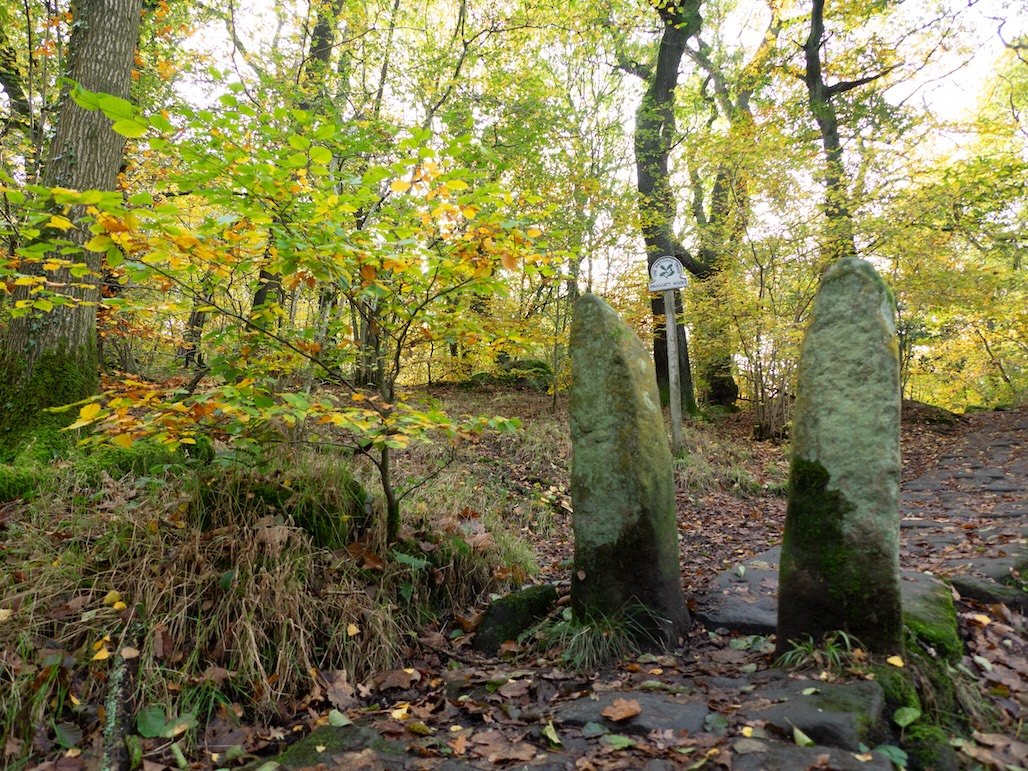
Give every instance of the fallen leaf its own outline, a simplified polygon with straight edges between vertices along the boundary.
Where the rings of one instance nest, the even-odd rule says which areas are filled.
[[[793,725],[793,737],[795,745],[802,747],[807,747],[816,746],[815,742],[801,730],[797,727]]]
[[[467,745],[468,739],[466,733],[462,733],[446,743],[453,750],[454,754],[459,756],[465,754],[467,750]]]
[[[901,668],[905,666],[904,660],[899,655],[893,655],[886,659],[887,663],[893,666]]]
[[[551,745],[558,747],[562,746],[562,742],[553,725],[552,721],[548,721],[547,725],[542,729],[541,733],[550,741]]]
[[[638,701],[634,699],[615,698],[612,704],[603,710],[601,714],[611,720],[617,722],[625,720],[636,716],[641,713],[641,707]]]

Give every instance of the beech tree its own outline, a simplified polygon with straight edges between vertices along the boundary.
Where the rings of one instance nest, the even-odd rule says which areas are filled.
[[[42,176],[42,186],[55,191],[53,213],[43,224],[44,241],[19,249],[21,280],[15,281],[14,314],[7,327],[0,356],[0,435],[9,451],[41,424],[68,422],[63,415],[49,416],[41,410],[78,401],[95,393],[98,381],[96,322],[102,272],[102,255],[80,249],[90,234],[81,224],[87,205],[65,191],[115,191],[126,138],[114,131],[105,113],[82,109],[73,98],[74,84],[64,89],[54,135],[47,153]],[[141,0],[78,0],[72,8],[74,22],[69,46],[67,75],[73,83],[123,101],[128,95],[141,11]],[[58,291],[53,299],[33,299],[33,289],[43,283]],[[83,263],[87,271],[74,270],[73,265]],[[60,253],[53,249],[64,242]]]

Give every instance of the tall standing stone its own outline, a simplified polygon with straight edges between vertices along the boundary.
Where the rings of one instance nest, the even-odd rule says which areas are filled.
[[[576,302],[571,330],[572,382],[569,406],[572,446],[571,485],[575,554],[571,593],[573,610],[579,618],[628,612],[653,642],[664,647],[675,646],[691,624],[681,586],[672,461],[659,400],[653,361],[636,335],[625,325],[610,306],[594,295],[586,294]]]
[[[810,636],[817,642],[827,631],[844,630],[873,652],[890,653],[902,649],[902,628],[899,564],[900,407],[901,403],[899,361],[892,296],[871,264],[856,258],[843,258],[826,272],[814,301],[813,317],[801,347],[792,434],[792,451],[787,512],[780,566],[777,640],[780,654],[788,650],[790,641]]]

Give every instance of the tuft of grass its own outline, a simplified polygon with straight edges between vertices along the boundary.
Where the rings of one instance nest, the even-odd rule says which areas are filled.
[[[842,630],[826,633],[818,644],[808,635],[805,639],[790,641],[791,648],[775,660],[775,665],[784,668],[795,669],[817,668],[836,675],[866,659],[859,640]]]
[[[637,620],[638,608],[626,608],[614,615],[597,615],[579,619],[570,608],[564,608],[555,622],[544,624],[535,636],[542,648],[548,651],[554,651],[564,667],[576,672],[590,672],[640,654],[642,641],[647,640],[647,633]]]

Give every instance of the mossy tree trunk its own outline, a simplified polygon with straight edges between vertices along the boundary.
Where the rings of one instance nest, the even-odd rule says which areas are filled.
[[[0,435],[7,454],[11,456],[30,434],[44,425],[58,426],[74,416],[44,413],[45,408],[70,403],[95,393],[98,383],[96,323],[103,255],[84,250],[80,258],[92,272],[83,278],[74,278],[65,270],[47,273],[48,285],[77,301],[70,305],[55,305],[51,311],[14,318],[7,329],[0,358]],[[67,77],[89,90],[127,98],[141,13],[141,0],[79,0],[72,5],[73,21]],[[76,105],[66,87],[42,176],[43,186],[85,190],[115,190],[126,139],[111,130],[111,121],[100,111],[88,111]],[[62,235],[81,245],[90,236],[89,231],[75,226]],[[41,260],[24,259],[18,269],[25,274],[41,274]],[[28,287],[18,287],[13,301],[29,298]],[[74,222],[84,215],[82,207],[75,207],[67,216]]]

